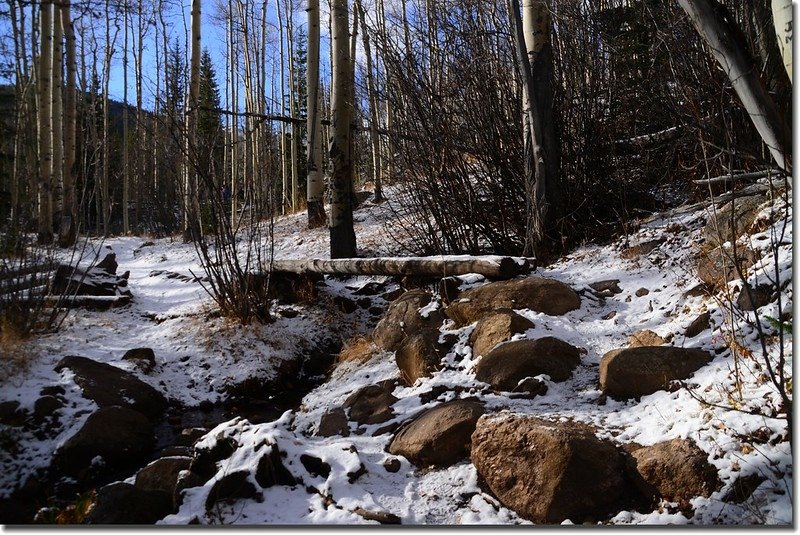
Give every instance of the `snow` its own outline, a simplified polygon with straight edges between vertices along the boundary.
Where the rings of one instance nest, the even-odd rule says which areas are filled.
[[[445,469],[419,470],[399,456],[400,469],[393,474],[383,467],[391,434],[372,436],[380,427],[405,420],[446,400],[479,397],[489,412],[504,414],[524,413],[557,420],[571,419],[595,425],[601,438],[648,445],[675,438],[693,438],[717,469],[723,486],[708,498],[693,498],[694,514],[689,518],[668,502],[648,514],[624,510],[609,520],[612,525],[792,524],[793,464],[789,442],[780,438],[787,430],[775,389],[765,377],[764,359],[775,361],[781,348],[786,354],[786,377],[792,377],[792,335],[779,339],[765,317],[779,318],[792,308],[792,206],[789,198],[760,213],[761,230],[749,236],[749,245],[763,256],[746,276],[752,285],[780,277],[780,300],[758,310],[763,330],[769,334],[765,357],[753,324],[755,313],[733,313],[725,299],[686,295],[698,283],[691,270],[707,213],[703,210],[653,216],[629,236],[607,245],[586,245],[535,274],[560,280],[582,292],[582,307],[559,318],[519,309],[534,325],[524,337],[555,336],[586,351],[571,379],[557,384],[544,377],[548,393],[528,400],[491,393],[473,374],[478,360],[467,343],[474,325],[458,328],[448,321],[440,331],[458,338],[441,371],[409,387],[396,387],[395,418],[380,425],[350,426],[350,437],[313,437],[322,413],[339,405],[356,389],[399,376],[392,353],[380,352],[364,363],[342,362],[325,382],[305,396],[300,407],[269,423],[255,424],[239,417],[210,430],[200,443],[210,445],[220,432],[235,438],[239,446],[230,458],[220,463],[217,477],[243,469],[253,479],[264,443],[275,443],[285,455],[284,465],[305,484],[291,487],[277,485],[264,490],[262,501],[240,500],[206,514],[205,501],[214,480],[187,491],[182,507],[159,524],[376,524],[354,513],[355,508],[394,513],[406,524],[530,524],[480,488],[475,467],[467,460]],[[31,411],[42,387],[60,383],[67,391],[68,405],[59,412],[64,431],[45,439],[23,432],[18,438],[26,454],[20,458],[0,457],[0,498],[8,495],[34,472],[47,466],[54,450],[86,419],[95,404],[82,398],[69,369],[55,375],[52,368],[65,355],[77,354],[125,368],[178,402],[191,406],[222,399],[226,387],[252,376],[272,378],[281,362],[307,350],[314,341],[335,332],[343,341],[374,326],[375,320],[361,311],[346,319],[324,309],[295,305],[300,314],[291,319],[278,316],[273,324],[243,326],[213,315],[214,303],[191,274],[203,273],[192,246],[165,239],[119,237],[95,246],[116,253],[120,271],[130,270],[131,306],[103,312],[82,311],[69,316],[59,333],[41,337],[31,345],[31,366],[2,383],[2,400],[16,400]],[[626,346],[630,334],[649,328],[676,346],[702,348],[716,357],[675,392],[661,391],[629,402],[605,399],[598,387],[598,365],[605,352]],[[306,230],[304,214],[281,217],[275,223],[275,258],[326,258],[328,229]],[[384,230],[392,214],[387,206],[368,203],[356,212],[356,234],[366,256],[396,255],[403,250]],[[739,505],[721,501],[737,478],[756,473],[766,478],[749,499]],[[120,357],[133,347],[153,347],[158,362],[148,376]],[[345,281],[330,279],[324,293],[329,299],[386,277],[354,277]],[[591,282],[617,278],[623,293],[600,300],[587,287]],[[620,252],[629,245],[662,238],[666,241],[650,253],[633,259],[621,259]],[[696,316],[709,310],[713,327],[690,340],[681,334]],[[316,456],[332,466],[328,477],[309,475],[299,459],[303,454]],[[483,276],[462,276],[462,288],[485,284]],[[426,315],[444,305],[436,298],[419,313]],[[437,398],[425,404],[419,396],[444,390]],[[367,472],[351,483],[349,476],[363,465]],[[735,299],[741,285],[732,282],[728,289]],[[766,437],[761,442],[746,438],[757,431]],[[726,348],[735,339],[736,355]],[[637,298],[640,287],[650,292]]]

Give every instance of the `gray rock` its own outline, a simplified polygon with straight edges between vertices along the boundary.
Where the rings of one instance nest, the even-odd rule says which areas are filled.
[[[698,335],[710,327],[710,312],[706,311],[693,320],[691,324],[687,328],[684,334],[686,338],[692,338]]]
[[[123,356],[122,359],[132,361],[146,373],[150,371],[155,367],[156,361],[154,351],[150,348],[136,348],[128,350]]]
[[[95,413],[91,414],[82,427],[56,451],[55,464],[67,475],[76,475],[88,467],[93,459],[98,456],[102,457],[106,463],[116,466],[129,466],[134,465],[152,451],[154,444],[154,437],[151,423],[143,414],[128,408],[113,406],[98,409]]]
[[[217,504],[230,503],[238,500],[253,499],[259,502],[263,501],[262,496],[256,486],[249,478],[249,472],[245,471],[240,471],[227,474],[215,482],[212,487],[207,496],[205,505],[208,512],[213,512]]]
[[[95,503],[88,516],[87,523],[97,525],[114,524],[118,525],[145,524],[153,524],[172,512],[172,497],[168,494],[161,491],[143,490],[124,482],[117,482],[100,488],[97,492]]]
[[[395,416],[392,406],[398,399],[392,393],[394,386],[391,381],[385,381],[379,384],[363,387],[349,396],[343,404],[344,408],[349,409],[349,420],[363,424],[376,424],[385,422]]]
[[[713,246],[718,246],[726,242],[732,242],[747,231],[755,220],[760,208],[766,201],[766,197],[760,196],[740,197],[725,205],[711,215],[703,232],[706,241]]]
[[[315,436],[324,437],[339,436],[348,437],[350,433],[347,416],[343,407],[335,407],[337,408],[328,409],[322,416],[314,434]]]
[[[94,401],[101,407],[120,406],[131,408],[151,418],[155,418],[161,414],[167,406],[167,401],[161,393],[132,374],[119,368],[83,357],[75,356],[64,357],[56,366],[55,371],[59,372],[65,368],[71,369],[75,375],[75,381],[81,388],[85,397]]]

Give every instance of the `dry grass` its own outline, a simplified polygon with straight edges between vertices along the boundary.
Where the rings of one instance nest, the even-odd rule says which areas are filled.
[[[0,318],[0,384],[4,383],[11,377],[26,371],[35,356],[28,345],[29,337],[21,332],[16,328],[14,323]]]
[[[336,364],[350,362],[360,364],[365,362],[378,352],[378,348],[369,337],[358,335],[345,344],[336,359]]]

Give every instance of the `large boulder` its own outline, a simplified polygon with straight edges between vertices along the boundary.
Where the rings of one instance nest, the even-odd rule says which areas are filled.
[[[384,381],[378,384],[362,387],[347,398],[343,404],[344,409],[349,409],[349,420],[368,425],[382,423],[394,417],[392,406],[398,399],[392,393],[395,387],[391,381]]]
[[[773,299],[775,293],[772,285],[768,284],[761,284],[754,287],[745,283],[737,298],[737,305],[741,311],[754,311],[761,307],[770,303]]]
[[[144,490],[128,483],[117,482],[100,488],[97,492],[96,500],[87,518],[87,524],[153,524],[172,512],[172,497],[163,491],[151,490]]]
[[[567,380],[580,362],[580,349],[552,336],[532,340],[518,340],[504,343],[496,347],[481,359],[476,367],[476,378],[491,385],[495,390],[514,391],[523,379],[543,374],[548,375],[551,380],[558,382]]]
[[[388,448],[389,453],[404,456],[415,465],[422,467],[430,466],[447,467],[469,456],[471,436],[480,417],[485,412],[482,404],[470,401],[457,400],[445,403],[422,413],[401,428],[395,435]]]
[[[471,459],[477,471],[490,491],[505,505],[523,517],[537,523],[554,524],[569,519],[574,522],[602,519],[620,510],[620,505],[626,496],[626,483],[623,476],[625,465],[624,456],[611,442],[599,440],[588,426],[573,422],[555,423],[531,417],[513,415],[481,418],[472,437]]]
[[[178,479],[181,471],[189,470],[192,458],[183,456],[175,456],[173,457],[163,457],[156,460],[145,466],[136,474],[135,483],[135,487],[142,490],[159,491],[166,493],[171,497],[175,496]]]
[[[600,360],[600,387],[606,393],[616,399],[638,398],[658,391],[667,389],[672,381],[685,379],[712,360],[712,355],[703,350],[665,346],[647,346],[613,350],[605,354]]]
[[[577,293],[564,283],[553,279],[538,277],[495,282],[463,292],[460,297],[446,308],[445,313],[459,325],[467,325],[477,321],[494,311],[500,309],[528,309],[554,316],[562,315],[580,307],[581,301]]]
[[[748,230],[755,220],[761,207],[766,201],[765,196],[748,196],[739,198],[726,204],[711,215],[704,229],[703,234],[707,242],[715,247],[728,242],[733,242]]]
[[[95,457],[102,457],[106,464],[121,467],[133,465],[151,452],[154,445],[154,437],[152,425],[144,415],[129,408],[113,406],[102,408],[91,414],[82,427],[57,450],[55,462],[62,472],[71,475],[78,475],[92,463]]]
[[[420,310],[430,304],[432,297],[430,293],[420,289],[405,292],[391,304],[383,318],[378,323],[373,332],[373,342],[386,351],[395,351],[399,349],[406,337],[411,334],[419,333],[426,330],[438,330],[443,320],[443,316],[439,310],[434,310],[424,316],[420,314]]]
[[[407,386],[411,386],[420,378],[430,377],[432,373],[441,369],[441,361],[446,353],[446,348],[438,343],[438,331],[424,331],[406,338],[397,350],[395,355],[396,363],[400,371],[402,383]]]
[[[721,486],[717,471],[708,461],[708,455],[692,441],[683,439],[674,439],[650,446],[642,447],[631,452],[636,468],[646,485],[643,491],[650,495],[670,501],[688,500],[698,496],[708,497]]]
[[[722,289],[730,282],[740,279],[739,273],[746,273],[748,268],[756,262],[756,252],[741,246],[735,255],[732,249],[718,247],[714,249],[703,251],[698,255],[696,269],[697,277],[711,289]]]
[[[473,356],[485,355],[500,343],[508,341],[516,334],[523,333],[529,329],[534,328],[534,324],[526,318],[509,309],[503,309],[490,314],[479,321],[470,337],[469,341],[472,347]]]
[[[83,357],[77,356],[66,356],[56,365],[55,371],[59,372],[66,368],[72,370],[75,375],[74,381],[81,387],[84,397],[95,401],[99,407],[119,406],[131,408],[151,418],[157,418],[167,406],[167,401],[161,393],[132,374],[119,368]]]

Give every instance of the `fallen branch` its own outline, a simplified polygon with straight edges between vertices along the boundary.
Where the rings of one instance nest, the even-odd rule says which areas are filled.
[[[444,257],[374,258],[320,259],[274,260],[270,266],[272,272],[285,272],[299,274],[309,273],[347,275],[368,275],[446,277],[476,273],[492,279],[507,279],[531,272],[535,267],[535,260],[521,257],[510,257],[488,256],[481,257],[459,256],[442,256]]]

